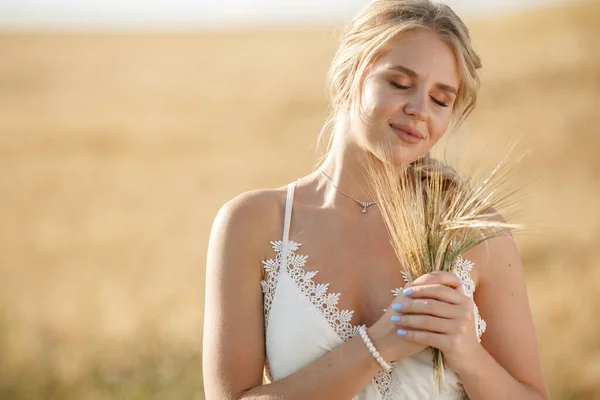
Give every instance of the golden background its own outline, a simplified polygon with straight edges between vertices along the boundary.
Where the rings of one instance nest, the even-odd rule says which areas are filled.
[[[210,31],[182,33],[1,32],[0,39],[0,399],[202,399],[201,348],[204,272],[209,229],[219,206],[239,193],[253,188],[281,186],[309,172],[315,161],[314,141],[326,115],[325,73],[337,45],[333,30]],[[591,399],[600,397],[600,234],[599,200],[600,183],[600,3],[592,1],[467,22],[484,63],[480,101],[463,138],[471,154],[499,157],[506,143],[522,136],[517,150],[532,152],[523,162],[523,180],[530,182],[520,209],[531,229],[517,236],[527,272],[530,301],[538,333],[546,378],[554,399]]]

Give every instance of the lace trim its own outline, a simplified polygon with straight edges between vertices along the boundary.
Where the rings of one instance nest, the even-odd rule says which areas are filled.
[[[457,260],[454,273],[463,280],[463,289],[466,295],[472,299],[475,291],[475,284],[470,275],[471,270],[473,269],[474,264],[472,261],[465,259],[460,255]],[[480,315],[477,305],[474,302],[474,312],[476,327],[477,338],[480,343],[481,341],[481,337],[486,329],[486,323]]]
[[[264,317],[265,333],[268,325],[270,311],[274,297],[278,274],[279,266],[282,262],[283,250],[284,245],[282,241],[271,241],[270,243],[276,254],[276,258],[262,261],[262,263],[267,275],[265,280],[261,280],[261,285],[264,298],[263,304],[264,308]],[[296,243],[290,241],[288,244],[293,251],[297,250],[298,246]]]
[[[382,369],[377,373],[373,379],[380,395],[382,400],[393,400],[401,398],[404,393],[401,389],[400,382],[393,377],[393,367],[391,372],[387,372]],[[390,363],[394,368],[395,362]]]
[[[286,271],[292,280],[302,292],[322,313],[341,339],[346,341],[356,335],[361,325],[354,326],[350,323],[354,310],[340,310],[337,306],[341,293],[328,293],[329,283],[315,283],[312,279],[319,271],[306,271],[302,268],[306,265],[307,256],[294,254],[302,244],[288,240],[288,254],[286,264]],[[275,259],[263,261],[264,268],[268,274],[267,280],[260,282],[265,295],[264,308],[266,322],[268,317],[272,303],[277,279],[278,266],[282,264],[283,241],[271,242],[274,250],[277,254]]]

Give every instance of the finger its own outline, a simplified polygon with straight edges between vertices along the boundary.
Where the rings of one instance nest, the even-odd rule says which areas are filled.
[[[453,304],[462,304],[466,297],[456,289],[446,286],[438,284],[434,285],[423,285],[405,289],[403,293],[404,295],[413,299],[420,298],[429,298]]]
[[[438,271],[426,274],[419,277],[410,283],[410,287],[421,285],[427,285],[438,284],[448,286],[455,288],[459,287],[462,282],[454,273],[445,271]]]
[[[462,311],[465,307],[445,302],[432,299],[414,299],[404,298],[400,302],[392,304],[392,310],[397,313],[406,314],[425,314],[445,318],[452,319],[461,316]]]
[[[397,332],[398,336],[402,337],[408,341],[415,343],[440,349],[440,350],[444,351],[449,348],[450,338],[448,335],[444,334],[425,331],[404,329],[399,329]]]
[[[456,330],[456,324],[455,320],[420,314],[404,314],[402,315],[393,315],[391,318],[392,322],[400,328],[414,330],[426,331],[438,333],[454,333]]]

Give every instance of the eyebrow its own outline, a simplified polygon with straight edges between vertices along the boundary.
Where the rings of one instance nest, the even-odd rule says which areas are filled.
[[[404,73],[410,77],[414,79],[418,79],[419,75],[414,71],[413,70],[403,66],[399,65],[388,68],[390,69],[398,71]],[[435,86],[436,86],[442,90],[457,95],[458,91],[457,89],[452,86],[441,83],[436,83]]]

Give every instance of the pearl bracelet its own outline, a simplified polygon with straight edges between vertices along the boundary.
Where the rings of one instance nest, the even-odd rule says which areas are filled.
[[[359,329],[359,333],[362,339],[366,345],[372,355],[376,360],[382,367],[386,372],[390,372],[392,370],[392,366],[384,360],[376,349],[369,337],[366,331],[366,328],[363,324]]]

